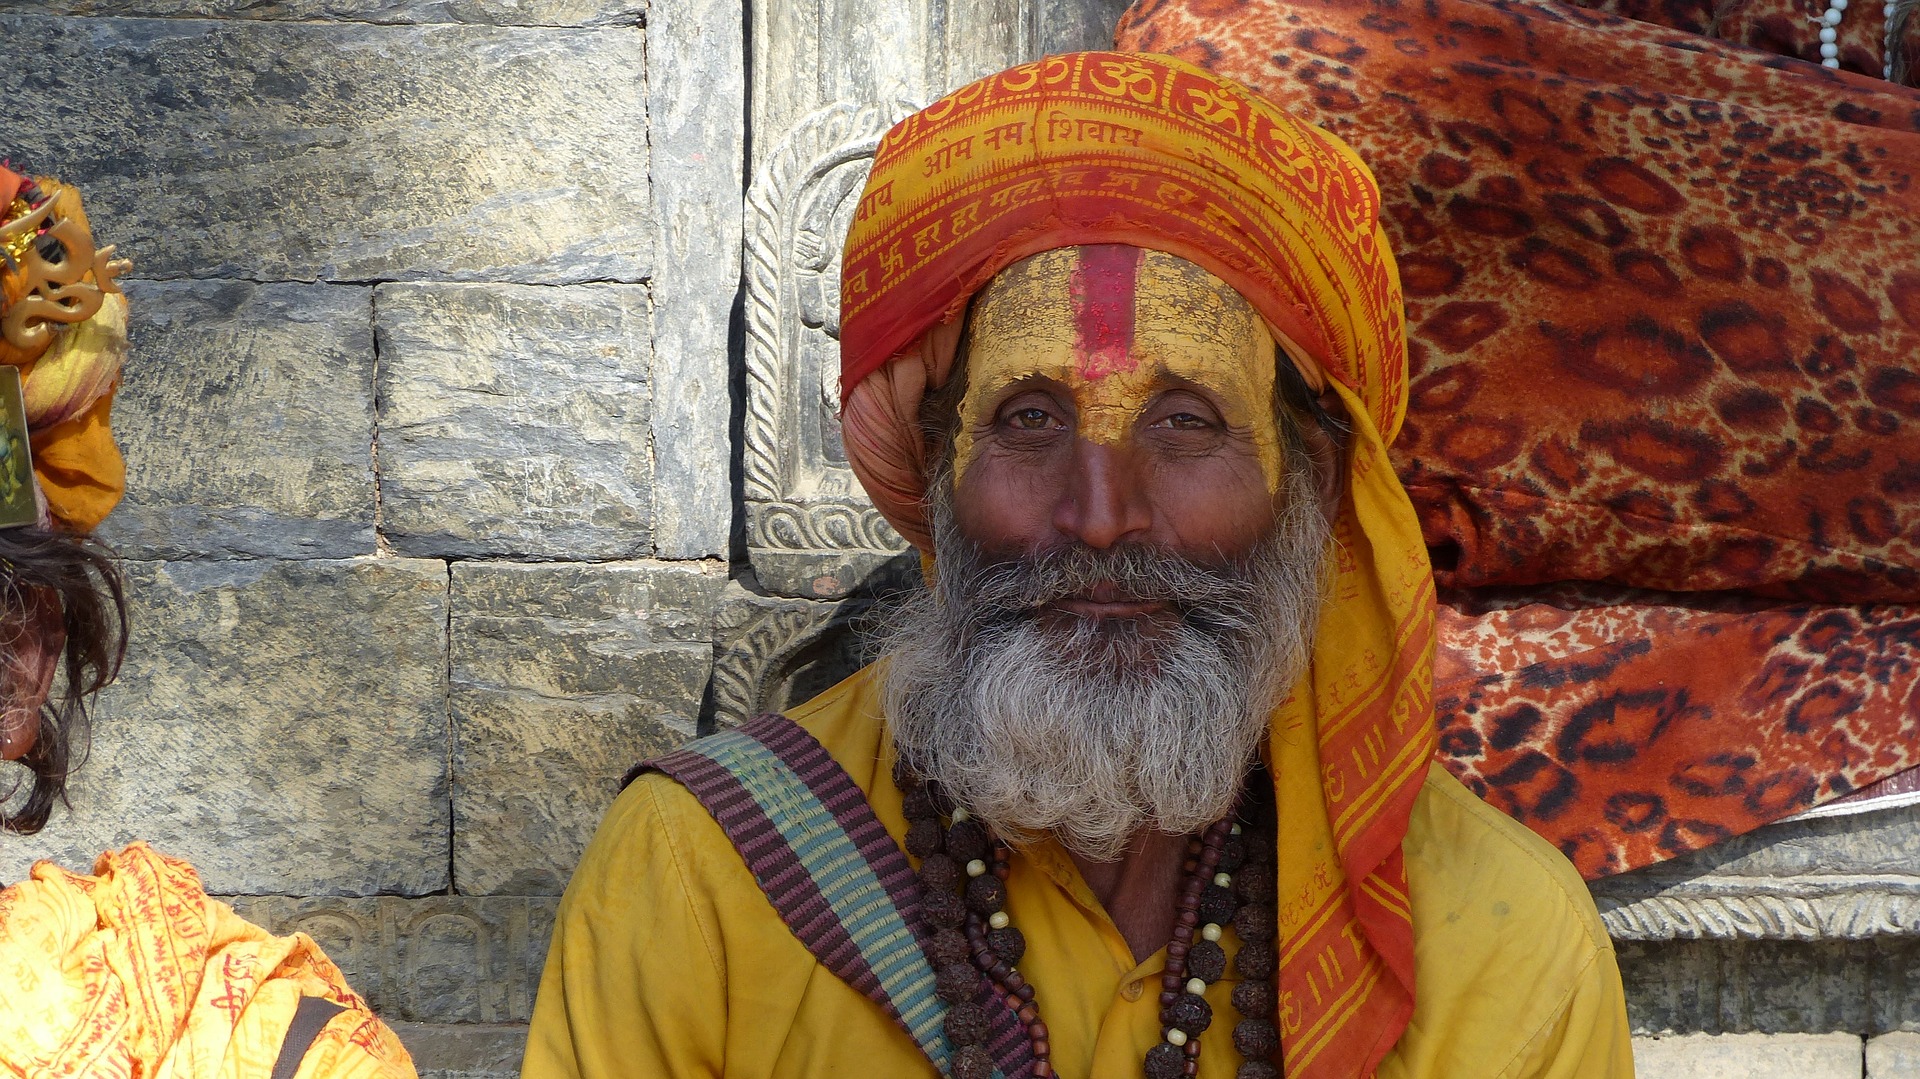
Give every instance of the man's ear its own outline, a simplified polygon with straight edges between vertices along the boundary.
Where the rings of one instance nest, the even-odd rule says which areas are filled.
[[[20,590],[25,609],[9,619],[4,669],[0,669],[0,759],[17,760],[32,750],[39,731],[41,710],[47,702],[66,642],[65,618],[58,593],[51,588],[24,586]]]
[[[1338,397],[1330,390],[1317,395],[1315,415],[1301,418],[1299,429],[1310,460],[1318,496],[1324,513],[1329,521],[1336,519],[1347,484],[1347,439],[1341,436],[1347,430],[1345,409]]]

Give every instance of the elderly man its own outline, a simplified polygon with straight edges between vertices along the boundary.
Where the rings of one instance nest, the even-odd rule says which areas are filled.
[[[1579,879],[1558,853],[1431,765],[1432,582],[1415,519],[1383,455],[1405,405],[1400,297],[1370,175],[1347,148],[1213,75],[1164,57],[1092,53],[1050,58],[973,83],[899,124],[882,142],[843,259],[843,415],[848,456],[879,508],[924,553],[930,586],[896,618],[878,663],[785,717],[767,716],[648,764],[612,809],[564,899],[527,1049],[528,1079],[578,1075],[875,1076],[1621,1076],[1632,1072],[1614,954]]]

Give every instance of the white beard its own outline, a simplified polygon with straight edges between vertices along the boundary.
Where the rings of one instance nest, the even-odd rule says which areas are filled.
[[[928,510],[937,552],[937,584],[909,598],[889,621],[881,652],[883,702],[902,758],[1005,839],[1019,843],[1044,832],[1092,861],[1112,861],[1144,830],[1185,835],[1227,815],[1237,797],[1277,702],[1305,670],[1323,591],[1329,528],[1304,467],[1287,477],[1287,512],[1244,565],[1223,569],[1200,566],[1165,551],[1136,547],[1099,550],[1076,546],[991,565],[954,527],[946,483],[936,483]],[[1172,601],[1183,616],[1171,628],[1124,619],[1043,619],[1039,607],[1098,582],[1114,582],[1132,599]]]

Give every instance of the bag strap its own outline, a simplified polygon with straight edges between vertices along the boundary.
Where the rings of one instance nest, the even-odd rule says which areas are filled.
[[[270,1079],[293,1079],[306,1054],[321,1031],[332,1018],[346,1010],[342,1005],[318,997],[304,996],[300,998],[272,1070]]]
[[[667,755],[640,764],[632,774],[657,770],[683,785],[721,826],[783,921],[823,966],[874,1002],[909,1034],[942,1075],[950,1074],[952,1051],[943,1027],[947,1008],[935,990],[935,973],[924,949],[930,935],[921,911],[919,880],[905,855],[873,813],[864,793],[812,735],[782,715],[768,713],[728,731],[696,740]],[[986,1048],[997,1064],[996,1079],[1028,1076],[1032,1062],[1026,1031],[983,977],[978,1001],[992,1020]]]

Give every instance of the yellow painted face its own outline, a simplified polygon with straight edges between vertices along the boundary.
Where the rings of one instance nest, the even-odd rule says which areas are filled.
[[[965,392],[955,446],[956,481],[962,480],[976,456],[974,433],[991,427],[1000,404],[1025,387],[1042,380],[1065,387],[1074,402],[1078,435],[1096,443],[1119,445],[1133,434],[1156,395],[1174,388],[1198,388],[1216,401],[1228,428],[1255,445],[1270,493],[1279,491],[1284,453],[1274,409],[1276,345],[1261,316],[1230,286],[1197,265],[1164,253],[1119,244],[1049,250],[1013,264],[996,276],[973,302]]]

